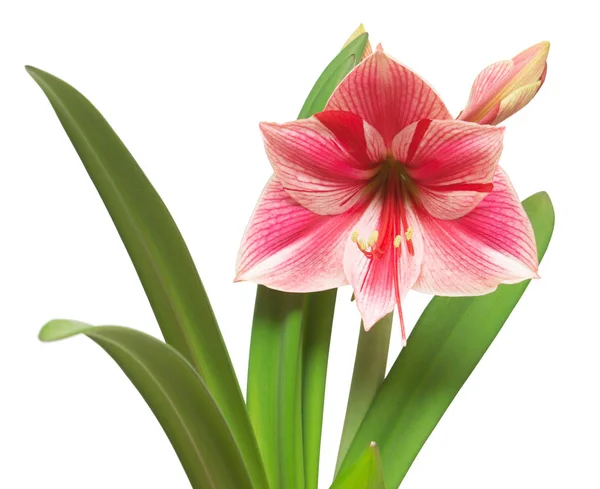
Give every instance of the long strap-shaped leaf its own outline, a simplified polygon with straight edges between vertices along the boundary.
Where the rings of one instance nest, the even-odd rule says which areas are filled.
[[[421,448],[462,386],[487,350],[524,292],[529,281],[512,285],[502,285],[493,293],[484,296],[455,298],[441,297],[433,298],[410,335],[408,346],[403,349],[377,394],[354,439],[341,467],[340,472],[352,465],[360,456],[365,445],[372,440],[376,441],[381,450],[386,485],[389,489],[398,487]],[[552,204],[547,194],[541,191],[522,202],[534,228],[540,261],[548,246],[554,226],[554,214]]]
[[[259,285],[257,292],[250,350],[247,399],[249,412],[263,457],[269,481],[273,489],[316,489],[320,448],[322,416],[330,332],[335,302],[335,291],[326,291],[308,295],[292,294],[272,290]],[[366,32],[350,42],[328,66],[313,87],[300,113],[299,118],[308,117],[323,109],[336,86],[360,60],[368,38]],[[303,441],[303,430],[306,435],[306,445]],[[295,419],[294,425],[285,424]],[[306,337],[306,350],[302,344]],[[304,457],[307,461],[305,472]]]
[[[319,77],[308,96],[298,116],[299,119],[307,118],[318,112],[322,111],[334,90],[348,73],[360,62],[366,45],[368,40],[368,34],[365,32],[357,37],[346,45],[334,59],[330,63]]]
[[[382,464],[379,450],[376,443],[372,442],[356,462],[338,475],[330,489],[385,489]]]
[[[231,427],[249,468],[255,488],[267,487],[265,474],[239,386],[228,354],[206,293],[189,252],[177,227],[165,205],[132,156],[101,114],[81,93],[53,75],[29,66],[28,71],[47,96],[102,199],[117,229],[134,265],[166,341],[188,359],[203,378]]]
[[[41,341],[54,341],[82,333],[89,337],[98,344],[114,359],[145,399],[163,428],[175,450],[194,489],[254,489],[241,454],[226,420],[203,380],[185,358],[170,346],[144,333],[132,329],[115,326],[103,326],[95,327],[77,321],[63,320],[54,320],[45,325],[40,334]]]
[[[393,313],[389,313],[376,323],[369,331],[365,331],[361,322],[360,331],[351,384],[336,466],[336,473],[341,464],[360,425],[385,377],[389,348]]]

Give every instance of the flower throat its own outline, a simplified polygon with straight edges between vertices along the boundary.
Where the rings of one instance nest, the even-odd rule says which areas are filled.
[[[386,253],[392,253],[393,261],[393,272],[395,300],[399,315],[403,347],[406,345],[406,336],[401,304],[401,299],[399,279],[400,265],[399,261],[403,251],[403,246],[410,256],[414,256],[413,229],[408,222],[406,214],[407,201],[412,198],[414,186],[405,172],[402,164],[389,155],[383,163],[380,171],[375,178],[381,180],[380,190],[383,200],[381,216],[377,228],[370,233],[366,241],[359,234],[357,230],[353,231],[351,238],[365,257],[370,260],[361,288],[363,288],[366,280],[370,273],[373,260],[383,258]]]

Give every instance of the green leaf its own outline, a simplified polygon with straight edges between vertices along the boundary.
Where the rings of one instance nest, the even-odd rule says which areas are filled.
[[[386,370],[393,317],[393,312],[380,319],[367,333],[361,321],[359,338],[349,396],[336,467],[337,472],[363,419],[384,379]]]
[[[374,439],[380,447],[386,484],[389,488],[398,487],[421,448],[460,389],[489,347],[529,284],[529,280],[513,285],[502,285],[494,292],[480,297],[434,297],[425,310],[410,336],[407,346],[402,351],[378,392],[354,439],[341,467],[343,471],[358,459],[365,444]],[[529,197],[522,203],[533,225],[540,261],[546,251],[554,228],[554,213],[551,201],[545,191]]]
[[[167,208],[130,153],[100,113],[81,93],[53,75],[32,67],[27,67],[27,71],[44,91],[101,197],[117,229],[137,272],[166,341],[183,355],[199,372],[229,423],[246,461],[256,487],[266,487],[266,478],[251,426],[246,412],[242,394],[206,293],[186,245]]]
[[[247,398],[248,410],[263,458],[270,486],[274,489],[304,489],[304,480],[301,414],[301,356],[303,336],[302,327],[302,315],[306,295],[286,293],[259,286],[257,292],[251,340],[248,376],[248,394]]]
[[[248,380],[248,407],[271,487],[275,489],[316,489],[322,424],[324,390],[329,346],[336,291],[327,291],[310,294],[290,294],[258,286],[251,341]],[[369,36],[364,33],[345,46],[317,80],[300,113],[299,118],[306,118],[322,110],[337,85],[360,60]],[[294,425],[287,425],[285,419],[296,420]]]
[[[103,348],[121,368],[144,398],[163,428],[178,456],[193,488],[198,489],[227,489],[254,488],[238,447],[226,420],[203,380],[189,362],[173,348],[147,334],[132,329],[115,326],[103,326],[95,327],[77,321],[63,320],[53,320],[44,326],[39,336],[42,341],[55,341],[78,334],[85,334]]]
[[[305,472],[305,488],[310,489],[316,489],[318,485],[319,462],[326,378],[329,351],[337,289],[307,294],[303,317],[303,326],[304,336],[303,341],[302,404],[302,418]]]
[[[330,489],[385,489],[382,464],[379,449],[373,441],[356,462],[338,475]]]
[[[314,114],[323,110],[331,95],[337,86],[343,79],[360,61],[365,47],[368,40],[368,34],[364,33],[359,36],[342,49],[340,53],[333,59],[318,79],[308,96],[302,108],[298,117],[300,119],[308,118]]]

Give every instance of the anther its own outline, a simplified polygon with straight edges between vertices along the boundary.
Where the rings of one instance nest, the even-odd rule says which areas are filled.
[[[411,241],[412,238],[414,233],[413,228],[409,226],[406,232],[405,231],[405,236],[407,241]]]
[[[400,235],[396,235],[394,239],[393,244],[395,248],[399,248],[401,244],[401,239],[402,239]]]
[[[354,230],[351,235],[351,241],[355,243],[357,242],[359,236],[359,232],[356,230]]]
[[[367,246],[363,238],[358,238],[358,245],[360,249],[360,250],[365,251],[367,247]]]
[[[370,235],[367,242],[368,244],[371,248],[374,246],[378,239],[378,231],[376,230],[374,230]]]

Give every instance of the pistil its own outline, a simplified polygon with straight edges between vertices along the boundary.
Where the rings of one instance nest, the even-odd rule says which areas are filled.
[[[410,184],[405,175],[400,163],[388,157],[382,169],[382,175],[384,180],[382,213],[379,222],[378,229],[372,231],[367,240],[361,237],[358,231],[352,232],[351,239],[367,259],[372,260],[381,258],[388,252],[392,253],[395,300],[399,315],[403,347],[406,345],[406,335],[401,304],[401,295],[399,279],[400,267],[400,258],[402,251],[402,242],[406,242],[406,248],[410,256],[414,256],[414,248],[413,241],[414,229],[407,223],[406,208],[412,195],[407,188]],[[370,262],[361,289],[361,291],[372,268]]]

